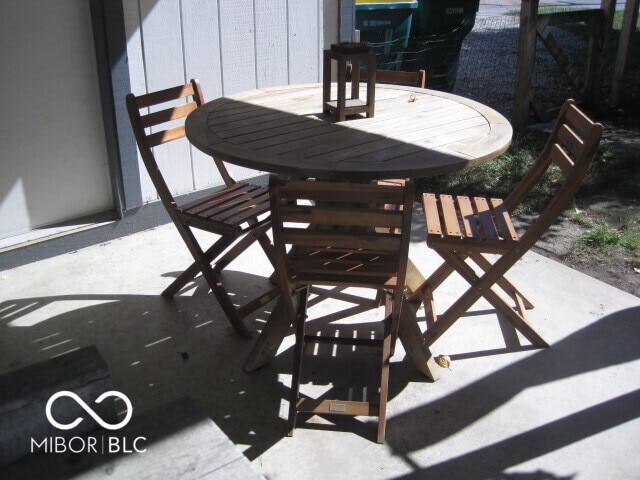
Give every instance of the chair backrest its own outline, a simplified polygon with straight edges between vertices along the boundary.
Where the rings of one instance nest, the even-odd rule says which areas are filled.
[[[529,243],[534,242],[551,226],[567,207],[575,195],[595,155],[603,133],[602,125],[591,120],[576,106],[574,100],[568,99],[563,105],[549,138],[539,157],[529,171],[505,200],[505,206],[511,212],[528,196],[550,168],[557,167],[557,176],[563,179],[559,182],[554,194],[548,198],[546,206],[524,235],[520,241],[525,242],[525,237],[530,236]]]
[[[276,249],[276,266],[280,278],[295,279],[295,284],[321,284],[393,289],[397,299],[401,299],[404,287],[411,226],[414,185],[410,180],[405,186],[366,184],[353,184],[313,181],[286,181],[274,175],[270,179],[270,192],[274,241]],[[394,207],[387,210],[379,208],[380,203]],[[287,253],[287,246],[292,247],[293,255]]]
[[[376,83],[380,83],[402,85],[421,88],[425,88],[426,80],[426,70],[412,71],[404,71],[384,70],[376,69]],[[360,78],[367,78],[368,74],[368,70],[365,68],[360,68]],[[347,66],[347,80],[351,81],[352,63]]]
[[[163,177],[153,152],[153,147],[185,137],[184,119],[194,110],[204,102],[201,86],[197,79],[192,79],[189,83],[150,93],[137,96],[132,93],[128,94],[126,98],[127,109],[138,147],[145,166],[157,192],[165,207],[176,206],[173,196]],[[213,159],[227,187],[236,181],[231,177],[222,161]],[[151,108],[169,103],[164,108],[158,109]]]

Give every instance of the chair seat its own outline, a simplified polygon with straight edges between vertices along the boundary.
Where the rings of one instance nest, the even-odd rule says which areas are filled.
[[[502,199],[477,197],[442,195],[426,193],[423,202],[427,226],[427,244],[436,250],[444,248],[453,250],[489,253],[503,253],[509,250],[520,240]]]
[[[178,213],[193,226],[205,230],[219,233],[223,230],[240,232],[244,229],[248,221],[254,219],[262,214],[268,213],[270,208],[268,188],[240,182],[231,186],[194,200],[177,208]]]
[[[367,252],[333,248],[320,250],[316,248],[296,248],[289,257],[291,275],[295,277],[297,283],[302,284],[351,285],[355,284],[376,289],[390,289],[395,287],[397,283],[398,267],[399,259],[397,255],[390,255],[379,252]]]

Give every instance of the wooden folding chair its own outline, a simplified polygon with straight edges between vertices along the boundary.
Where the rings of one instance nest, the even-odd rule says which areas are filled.
[[[310,181],[287,181],[271,176],[270,189],[277,275],[288,313],[296,326],[296,337],[289,417],[291,436],[295,429],[298,412],[346,415],[369,415],[378,417],[377,442],[384,443],[389,372],[389,361],[394,349],[403,302],[414,187],[413,182],[407,182],[406,186],[387,186]],[[381,348],[380,394],[378,402],[313,399],[300,396],[299,390],[304,346],[307,342],[328,343]],[[383,337],[378,339],[337,338],[332,336],[305,336],[305,324],[307,297],[310,285],[326,285],[350,287],[364,287],[386,292],[388,297]],[[400,207],[392,210],[381,210],[372,200]],[[295,308],[291,293],[300,290],[298,304]]]
[[[400,85],[410,86],[420,88],[425,88],[426,78],[426,70],[412,71],[384,70],[376,69],[376,83]],[[365,68],[360,68],[359,78],[368,78],[368,70]],[[347,81],[351,81],[353,65],[349,64],[347,67]]]
[[[162,174],[153,152],[153,147],[185,137],[184,118],[204,102],[202,91],[198,81],[194,78],[188,84],[138,96],[128,94],[125,101],[139,150],[145,166],[161,200],[195,261],[169,286],[162,292],[164,296],[172,297],[201,272],[235,331],[246,338],[252,336],[242,319],[278,295],[280,290],[275,286],[265,293],[239,307],[236,306],[224,286],[219,275],[220,271],[257,240],[273,264],[273,246],[267,234],[271,226],[269,212],[269,196],[266,188],[235,181],[229,173],[221,160],[213,159],[227,187],[179,206]],[[193,229],[198,229],[220,235],[207,250],[203,250],[194,235]],[[156,106],[160,109],[149,109]]]
[[[410,296],[410,301],[424,301],[428,326],[424,336],[429,346],[459,319],[480,297],[484,298],[536,347],[548,347],[547,342],[531,327],[524,310],[534,307],[503,275],[524,255],[560,216],[574,197],[598,147],[603,129],[601,125],[593,122],[577,108],[573,100],[567,100],[562,107],[550,137],[540,156],[529,171],[505,200],[429,193],[424,193],[422,198],[427,227],[427,244],[446,261]],[[520,236],[511,221],[511,213],[526,198],[548,170],[553,169],[556,176],[561,178],[554,193],[548,200],[544,209]],[[436,314],[433,291],[455,270],[472,286],[441,315]],[[510,306],[493,288],[496,284],[515,301],[515,307]],[[498,259],[492,262],[482,254],[496,254]],[[465,260],[472,260],[477,268]]]

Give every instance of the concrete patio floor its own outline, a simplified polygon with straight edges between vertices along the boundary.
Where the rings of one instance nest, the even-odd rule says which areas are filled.
[[[0,374],[83,346],[96,345],[109,366],[113,387],[127,395],[138,413],[187,395],[219,426],[267,479],[406,479],[636,479],[640,470],[640,348],[640,299],[531,252],[511,272],[536,306],[529,317],[552,348],[532,349],[501,325],[494,311],[482,301],[432,346],[432,354],[451,356],[451,369],[438,367],[442,378],[432,383],[414,369],[399,344],[391,369],[386,445],[375,444],[375,420],[367,418],[342,418],[333,423],[319,419],[300,425],[293,437],[285,437],[293,339],[289,335],[274,362],[252,373],[244,373],[241,366],[254,343],[229,332],[228,323],[201,278],[172,301],[161,298],[159,293],[191,260],[172,224],[0,273]],[[258,248],[230,266],[225,276],[234,283],[237,296],[254,295],[266,282],[256,274],[270,269]],[[311,352],[303,382],[305,391],[321,393],[340,387],[326,371],[332,355],[354,366],[359,362],[345,350]],[[359,297],[359,292],[337,292],[336,298],[312,302],[310,317],[326,325],[335,310],[362,311],[370,300]],[[437,259],[424,243],[418,208],[410,256],[425,274],[437,266]],[[444,307],[466,288],[460,279],[453,279],[438,291],[437,302]],[[260,330],[272,304],[247,322],[253,330]],[[357,314],[356,321],[370,322],[373,312]],[[357,387],[366,386],[365,376],[353,375]]]

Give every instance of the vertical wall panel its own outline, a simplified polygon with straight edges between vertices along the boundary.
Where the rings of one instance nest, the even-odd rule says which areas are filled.
[[[256,66],[255,33],[253,0],[219,0],[220,43],[221,47],[223,90],[223,94],[226,95],[256,88]],[[229,164],[228,169],[236,179],[245,178],[256,175],[255,171]]]
[[[147,92],[145,75],[144,54],[143,55],[141,24],[139,2],[136,0],[126,0],[122,2],[126,36],[127,36],[127,54],[131,88],[134,94],[142,94]]]
[[[316,0],[288,0],[289,31],[288,37],[289,45],[289,80],[291,84],[316,82],[320,81],[321,75],[319,70],[320,56],[322,50],[319,44],[320,34],[319,27],[321,18],[319,4]]]
[[[222,96],[222,89],[219,23],[218,14],[218,0],[189,0],[181,2],[182,16],[182,30],[184,50],[185,74],[185,79],[198,78],[202,85],[205,101],[211,100]],[[191,147],[194,188],[197,190],[222,184],[223,181],[211,157],[203,153],[194,147]]]
[[[137,95],[143,94],[148,92],[146,81],[141,25],[140,10],[139,0],[123,0],[123,11],[126,35],[127,37],[127,55],[131,89],[131,92]],[[136,149],[142,200],[147,201],[157,198],[152,186],[151,181],[147,173],[138,150]]]
[[[140,0],[142,43],[144,55],[146,83],[148,91],[154,91],[170,87],[184,82],[184,60],[182,38],[181,14],[178,1],[173,0]],[[156,147],[154,153],[170,189],[174,195],[186,193],[193,190],[193,179],[189,143],[184,139]],[[156,198],[155,188],[145,182],[142,190],[143,200],[151,200]]]
[[[227,95],[256,87],[254,27],[253,0],[219,0],[222,64],[223,94]]]
[[[288,84],[288,52],[287,29],[287,15],[286,0],[273,0],[266,2],[255,2],[255,24],[256,32],[255,39],[257,84],[258,88],[279,85]]]

